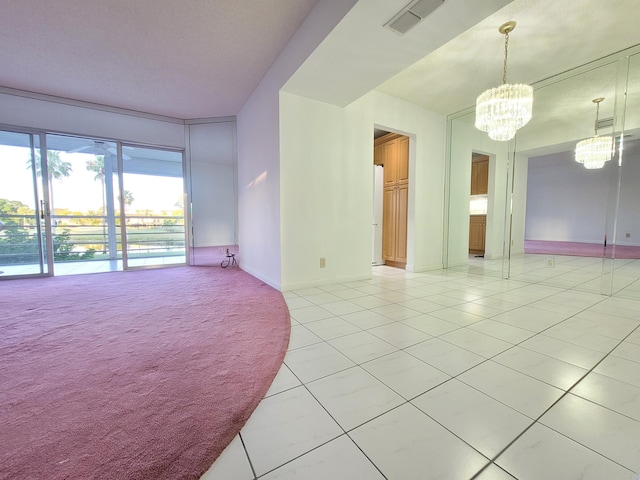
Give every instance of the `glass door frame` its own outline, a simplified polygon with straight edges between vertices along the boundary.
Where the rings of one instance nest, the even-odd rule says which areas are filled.
[[[117,139],[96,137],[79,134],[29,128],[0,124],[0,130],[25,136],[25,148],[29,148],[31,163],[31,178],[29,182],[33,186],[34,206],[33,216],[37,238],[39,273],[1,275],[0,279],[7,279],[55,276],[54,239],[53,220],[55,213],[51,211],[51,191],[48,175],[50,169],[47,160],[47,136],[51,135],[103,141],[113,143],[117,150],[117,170],[112,173],[117,175],[117,179],[113,179],[114,193],[117,197],[114,204],[115,208],[120,208],[120,213],[113,218],[120,221],[120,230],[115,224],[114,231],[121,236],[120,241],[121,251],[117,252],[117,241],[116,236],[109,241],[116,246],[116,254],[120,253],[122,257],[122,270],[128,270],[189,265],[189,256],[191,252],[191,227],[189,181],[187,174],[189,168],[185,160],[186,154],[184,149],[165,146],[121,141]],[[123,147],[129,147],[156,150],[181,154],[181,189],[183,201],[182,214],[184,221],[184,262],[142,266],[130,266],[127,251],[125,198],[123,198],[124,186],[124,170]]]
[[[13,274],[0,277],[4,279],[43,277],[53,276],[53,238],[49,196],[48,167],[46,153],[46,134],[42,131],[5,125],[0,124],[0,131],[29,136],[29,142],[31,183],[33,190],[34,212],[33,216],[37,246],[39,271],[38,273]],[[38,179],[38,166],[40,170],[40,179]]]
[[[42,273],[43,276],[55,276],[54,267],[53,232],[50,204],[50,187],[48,171],[46,136],[46,132],[39,132],[31,136],[32,140],[32,157],[34,162],[36,161],[35,150],[33,143],[34,136],[38,134],[39,140],[41,178],[42,198],[38,199],[38,192],[36,188],[36,206],[40,205],[41,211],[39,216],[40,220],[44,219],[45,233],[45,247],[47,266],[47,271]],[[41,223],[40,221],[38,229],[39,235],[40,251],[42,251],[42,240]]]
[[[120,227],[121,249],[123,270],[138,270],[152,268],[164,268],[189,265],[189,260],[191,251],[190,244],[191,217],[187,213],[191,211],[190,204],[190,197],[187,182],[187,168],[185,158],[185,151],[181,149],[159,146],[117,141],[118,199]],[[155,150],[178,153],[181,155],[182,189],[183,201],[182,212],[184,224],[184,244],[185,251],[184,255],[185,259],[182,263],[143,266],[134,266],[129,264],[128,246],[125,204],[124,191],[124,158],[123,149],[127,147]]]

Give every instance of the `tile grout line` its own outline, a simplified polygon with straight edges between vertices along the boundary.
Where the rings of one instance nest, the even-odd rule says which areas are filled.
[[[491,459],[490,463],[500,467],[494,462],[502,455],[521,437],[537,423],[556,432],[569,440],[574,442],[591,451],[628,470],[628,468],[620,464],[616,461],[607,457],[601,453],[594,450],[587,446],[540,422],[541,418],[545,415],[564,398],[571,393],[572,390],[600,365],[604,360],[608,358],[611,353],[631,335],[636,331],[640,329],[640,325],[638,325],[621,340],[601,359],[590,369],[582,376],[554,402],[546,409],[527,427],[515,438],[510,442],[495,456]],[[489,466],[485,466],[482,470],[475,475],[470,480],[474,479]],[[602,406],[588,399],[585,400],[600,406]],[[583,398],[579,395],[576,396]]]
[[[569,393],[590,373],[607,358],[608,358],[615,349],[630,336],[633,332],[637,330],[640,326],[635,328],[621,340],[607,353],[590,369],[582,376],[567,390],[549,407],[541,414],[522,432],[515,438],[502,450],[492,459],[483,467],[483,469],[478,472],[473,478],[474,478],[487,468],[492,464],[496,465],[498,468],[502,468],[493,462],[501,455],[518,439],[535,424],[540,422],[538,421],[552,408]],[[576,312],[569,316],[552,325],[551,325],[539,332],[530,332],[534,334],[530,337],[515,344],[511,347],[510,347],[506,350],[505,351],[509,350],[515,346],[521,345],[524,342],[530,338],[533,338],[539,335],[543,335],[543,331],[544,332],[580,314],[605,300],[611,297],[606,297],[592,305],[588,306],[577,312]],[[407,403],[411,403],[411,401],[419,396],[424,394],[432,389],[438,387],[436,386],[435,386],[430,389],[411,399],[404,402],[396,407],[393,408],[361,424],[348,431],[346,431],[338,424],[342,429],[347,436],[353,441],[353,440],[348,433],[352,431],[371,421],[372,421],[389,412],[406,404]],[[348,368],[353,368],[357,366],[364,370],[364,371],[368,373],[379,381],[388,388],[397,393],[393,388],[388,385],[382,380],[369,372],[363,367],[363,365],[371,361],[390,355],[396,352],[393,352],[377,357],[366,362],[364,362],[358,363],[354,362],[354,366]],[[546,298],[562,293],[572,291],[572,288],[568,287],[558,287],[554,286],[553,288],[556,288],[561,291],[545,297],[537,298],[532,302],[527,303],[529,304],[524,304],[517,307],[515,308],[520,308],[524,307],[529,306],[533,303],[544,300]],[[347,322],[355,326],[355,327],[360,329],[360,332],[366,332],[372,329],[378,327],[372,327],[368,329],[364,329],[360,327],[357,325],[353,324],[347,320],[342,318],[341,315],[334,314],[333,313],[331,318],[338,318]],[[486,298],[497,295],[503,294],[510,291],[515,290],[525,287],[529,285],[521,285],[521,286],[514,289],[512,289],[500,292],[497,292],[491,295],[487,295],[486,297],[479,297],[482,298]],[[326,340],[320,337],[321,341],[316,343],[327,343],[340,354],[345,355],[330,343],[329,344],[329,340]],[[405,352],[406,349],[410,347],[418,344],[423,342],[421,342],[416,343],[416,344],[402,348],[400,348],[392,344],[391,344],[393,347],[399,349],[395,351],[402,351],[411,355],[409,352]],[[326,408],[322,404],[309,390],[306,384],[301,382],[301,385],[305,387],[314,398],[325,410],[326,412]],[[390,325],[396,323],[402,323],[402,321],[407,319],[396,320],[392,318],[386,317],[390,319],[390,323],[385,325]],[[458,325],[458,328],[457,328],[452,331],[457,331],[463,329],[472,327],[473,324],[468,325],[462,326]],[[494,358],[502,353],[504,353],[504,351],[483,360],[484,361],[480,363],[485,363],[485,362]],[[432,368],[436,368],[431,365],[427,362],[424,362],[423,360],[412,355],[415,358],[420,361],[432,367]],[[450,377],[455,378],[465,372],[475,367],[476,366],[472,367],[471,367],[463,372],[460,373],[455,376]],[[462,305],[474,302],[472,301],[464,301],[457,305]],[[412,329],[418,331],[416,332],[427,333],[414,328],[409,325],[405,325]],[[543,354],[540,354],[559,361],[563,361],[562,360]],[[416,316],[422,315],[424,314],[428,315],[429,313],[422,312],[418,312]],[[385,340],[370,332],[367,333],[369,333],[379,339],[383,341],[385,341]],[[567,342],[567,343],[583,347],[584,348],[589,348],[578,344],[574,344],[573,342]],[[443,305],[441,309],[437,309],[436,311],[441,310],[443,310],[451,307],[444,306]],[[481,317],[481,321],[488,320],[491,318],[489,317]],[[332,374],[321,377],[318,379],[312,380],[314,381],[322,379],[320,378],[325,378],[329,376],[334,374],[333,372]],[[427,334],[431,337],[429,340],[434,338],[438,338],[442,335],[438,336],[435,336]],[[364,309],[360,311],[367,311],[367,310],[371,311],[373,309],[369,308],[362,308]],[[460,290],[464,288],[471,288],[474,286],[462,286]],[[399,304],[399,302],[392,302],[392,304],[402,306],[404,306]],[[334,338],[342,338],[340,337],[348,336],[348,334],[345,334]],[[595,295],[595,293],[589,292],[585,292],[583,293],[592,295],[591,294]],[[310,330],[306,327],[305,328],[305,329],[315,335],[315,333]],[[498,338],[491,335],[485,334],[483,334],[489,336],[487,337]],[[450,344],[460,348],[465,348],[454,344]],[[344,369],[334,373],[339,373],[340,371],[344,371],[349,369]],[[439,384],[437,385],[442,385],[442,383],[445,383],[451,379],[446,380],[446,381]],[[328,411],[327,412],[331,417],[335,422],[335,420]],[[414,298],[419,299],[423,299],[425,298],[419,297],[415,297]],[[360,448],[358,444],[354,442],[355,445],[359,448]],[[514,368],[514,372],[515,371],[519,373],[523,373],[516,370]],[[565,437],[573,441],[576,441],[568,437]],[[370,294],[370,296],[377,296],[374,294]],[[540,381],[541,380],[534,378],[536,377],[530,377],[535,379]],[[423,413],[427,414],[426,413],[421,411],[422,410],[418,409],[419,410]],[[348,358],[353,361],[352,359],[347,356],[347,358]],[[505,367],[509,368],[511,368],[505,365],[504,365]],[[415,405],[412,404],[413,407],[416,408]],[[464,440],[460,439],[460,440],[464,442]],[[587,447],[583,445],[585,448],[589,448]],[[599,455],[603,455],[597,452]],[[344,301],[350,301],[348,300],[344,299],[346,300]],[[322,308],[319,304],[318,306]],[[322,320],[324,319],[320,319],[318,321]],[[445,321],[447,320],[439,319]],[[499,339],[497,340],[503,340],[501,339],[497,338]],[[564,340],[559,339],[559,340],[564,341]],[[531,375],[523,374],[529,376]],[[389,290],[392,291],[396,291],[394,290]],[[309,323],[313,323],[311,322],[306,322]],[[575,442],[580,444],[581,445],[579,442]],[[435,317],[433,318],[437,318],[439,317]],[[479,332],[477,333],[481,333],[483,332]],[[595,403],[598,405],[600,404]],[[287,368],[289,368],[288,365]],[[296,378],[298,378],[297,375]],[[412,287],[407,287],[410,288]],[[405,307],[408,308],[410,307]],[[531,307],[534,308],[536,307]],[[373,312],[376,313],[378,312]],[[621,317],[624,318],[626,317]],[[303,325],[305,324],[300,324]],[[551,337],[554,338],[556,337]],[[388,343],[390,342],[385,342]],[[545,383],[547,382],[542,382]],[[442,427],[445,428],[447,427]],[[604,457],[607,458],[609,457]]]
[[[387,478],[378,467],[350,436],[348,435],[348,431],[341,425],[327,409],[324,405],[313,393],[308,387],[307,384],[331,376],[332,374],[304,383],[287,365],[287,367],[300,383],[301,384],[285,391],[291,390],[294,388],[303,387],[320,406],[342,431],[343,433],[293,458],[269,471],[264,473],[261,477],[288,464],[301,457],[339,438],[344,435],[350,439],[354,444],[363,454],[372,465],[378,470],[385,480],[387,480]],[[348,368],[334,373],[338,373],[357,367],[363,368],[358,364]],[[353,428],[358,428],[360,425]]]
[[[253,480],[256,480],[257,478],[256,472],[252,462],[248,451],[246,445],[242,436],[242,432],[239,432],[238,435],[241,441],[246,457],[252,472],[253,476]]]

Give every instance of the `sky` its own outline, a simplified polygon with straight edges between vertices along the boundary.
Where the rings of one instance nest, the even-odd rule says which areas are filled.
[[[72,173],[67,177],[52,181],[53,200],[54,208],[65,208],[75,211],[102,210],[102,189],[100,181],[94,179],[96,173],[86,170],[86,161],[95,159],[95,155],[80,153],[60,153],[61,160],[72,163]],[[183,197],[183,182],[181,178],[131,174],[125,174],[123,178],[125,190],[131,192],[134,201],[126,211],[133,212],[137,210],[172,211],[176,209],[175,203]],[[30,153],[28,148],[20,147],[0,146],[0,197],[9,200],[18,200],[34,209],[32,173],[27,167]]]

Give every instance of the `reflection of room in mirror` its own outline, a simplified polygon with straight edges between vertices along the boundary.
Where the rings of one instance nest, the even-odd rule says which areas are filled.
[[[616,177],[616,165],[608,166],[600,170],[586,170],[573,160],[573,151],[528,158],[527,206],[525,220],[525,253],[538,253],[583,256],[602,256],[620,258],[640,258],[640,206],[640,191],[637,187],[640,182],[640,140],[628,141],[625,146],[622,162],[623,174],[620,178],[620,200],[617,213],[615,236],[607,235],[608,200],[611,196],[611,189],[617,189],[617,183],[611,184],[612,175]]]
[[[640,186],[640,81],[640,55],[638,46],[535,84],[534,114],[529,124],[518,132],[515,143],[504,145],[488,141],[473,126],[473,112],[460,114],[451,119],[451,133],[448,244],[447,259],[450,267],[492,274],[528,282],[564,285],[590,292],[640,298],[640,289],[631,286],[640,283]],[[469,179],[468,155],[476,152],[489,154],[492,162],[486,211],[486,256],[480,260],[469,254],[470,250],[461,240],[472,239],[465,231],[470,225],[466,217],[484,208],[475,196],[460,197]],[[594,135],[594,99],[602,97],[598,120],[598,135],[613,137],[615,142],[612,158],[599,169],[587,169],[575,159],[576,144]]]

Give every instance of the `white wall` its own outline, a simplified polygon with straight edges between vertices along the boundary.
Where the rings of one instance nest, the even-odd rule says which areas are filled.
[[[376,126],[411,136],[408,228],[408,269],[417,271],[442,268],[444,139],[445,117],[420,107],[378,92],[371,92],[345,108],[337,107],[284,92],[281,96],[281,147],[282,289],[285,290],[371,277],[373,185],[373,131]],[[326,258],[326,268],[320,268],[320,258]]]
[[[603,243],[607,225],[608,215],[611,222],[614,209],[609,209],[617,191],[618,171],[615,161],[607,163],[604,169],[588,170],[574,161],[574,152],[563,152],[529,159],[526,210],[525,239],[533,240],[596,243]],[[637,186],[640,182],[639,148],[629,149],[625,153],[621,179],[621,192],[616,243],[622,245],[640,245],[640,197]],[[630,233],[629,239],[624,235]]]
[[[279,91],[295,71],[353,5],[356,0],[320,0],[306,19],[249,98],[237,116],[238,188],[238,240],[243,269],[276,288],[281,288],[282,266],[280,202],[280,153],[279,132],[281,116],[279,110]]]
[[[38,129],[56,133],[67,133],[82,136],[102,138],[183,149],[185,145],[185,128],[183,121],[150,115],[141,115],[123,110],[94,108],[77,102],[61,103],[45,97],[33,98],[5,93],[0,93],[0,124]]]
[[[407,270],[416,272],[442,268],[444,190],[444,167],[446,118],[439,114],[411,103],[377,92],[372,92],[363,98],[373,101],[372,120],[375,126],[410,136],[409,204],[408,219],[408,249]],[[371,164],[372,154],[368,159]],[[370,136],[369,142],[373,144]]]
[[[226,245],[233,245],[237,243],[236,232],[237,207],[236,194],[237,178],[236,180],[235,120],[231,120],[192,124],[188,125],[188,149],[192,214],[193,245],[199,247]]]
[[[588,170],[574,161],[572,151],[559,154],[550,155],[529,159],[525,239],[532,240],[603,243],[606,224],[606,213],[608,193],[608,169]]]
[[[281,125],[281,153],[282,289],[286,290],[321,284],[369,278],[371,274],[372,238],[371,214],[373,205],[372,169],[373,159],[373,129],[367,129],[368,136],[352,130],[350,135],[347,131],[345,109],[283,92],[280,97]],[[355,137],[366,138],[371,145],[365,153],[356,149],[349,151],[348,145],[361,143]],[[320,268],[320,258],[326,258],[326,268]]]

